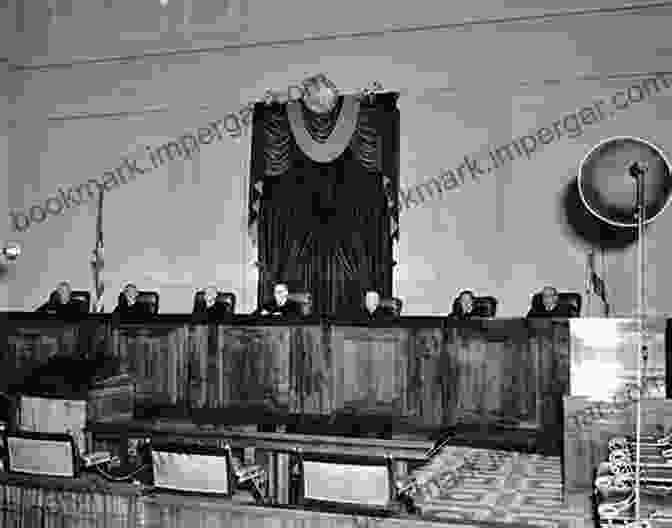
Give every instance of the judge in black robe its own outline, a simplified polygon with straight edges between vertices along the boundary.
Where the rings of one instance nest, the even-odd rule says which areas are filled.
[[[542,291],[542,302],[540,306],[532,306],[527,315],[528,318],[568,318],[577,316],[574,309],[569,305],[560,305],[558,302],[558,291],[553,287],[545,287]]]
[[[366,320],[377,320],[387,318],[391,316],[391,314],[383,308],[380,303],[380,296],[378,292],[372,290],[366,292],[364,298],[364,306],[359,313],[359,318]]]
[[[477,312],[474,309],[474,302],[475,294],[470,290],[465,290],[460,293],[457,299],[454,300],[452,311],[448,318],[460,320],[467,320],[478,316]]]
[[[51,293],[49,300],[37,308],[36,312],[49,314],[50,315],[55,315],[62,318],[82,316],[85,313],[82,306],[82,302],[75,299],[71,296],[72,291],[69,283],[64,281],[59,284],[56,290]]]
[[[301,316],[301,307],[299,303],[288,298],[289,293],[287,285],[283,283],[277,283],[274,288],[274,297],[271,301],[264,303],[256,313],[257,315],[284,318],[293,318]]]
[[[137,302],[138,291],[136,286],[133,284],[127,284],[124,288],[119,298],[118,304],[113,313],[118,314],[126,318],[141,318],[150,315],[147,307],[142,304]]]
[[[206,318],[209,320],[219,320],[232,315],[232,312],[229,306],[222,302],[218,302],[218,292],[216,288],[212,287],[207,287],[202,294],[197,297],[194,303],[193,314],[200,318]]]

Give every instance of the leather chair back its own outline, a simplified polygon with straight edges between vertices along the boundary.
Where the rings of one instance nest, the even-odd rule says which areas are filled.
[[[90,292],[82,290],[71,290],[71,302],[72,302],[77,304],[77,310],[81,315],[85,315],[89,314],[90,310],[91,302],[91,296]],[[50,303],[54,303],[58,302],[58,298],[59,294],[58,290],[54,290],[50,295]]]
[[[79,305],[79,310],[81,314],[85,315],[90,312],[91,302],[91,295],[89,291],[77,290],[73,290],[71,293],[71,299]]]
[[[236,297],[235,293],[218,291],[215,303],[224,307],[223,311],[228,314],[234,314],[236,305]],[[205,290],[198,290],[194,296],[194,304],[193,311],[194,313],[198,312],[197,308],[205,304]]]
[[[301,315],[305,317],[309,316],[313,314],[313,307],[312,294],[309,292],[295,292],[288,295],[288,299],[299,304],[301,308]]]
[[[392,297],[390,298],[381,298],[380,305],[386,313],[395,317],[400,317],[403,309],[403,302],[400,298]]]
[[[154,315],[158,314],[159,306],[159,296],[158,292],[148,291],[139,291],[135,302],[142,307],[144,312],[148,315]],[[118,305],[125,303],[124,295],[122,291],[118,297]]]
[[[475,317],[492,318],[496,316],[498,301],[494,296],[480,296],[474,297],[473,304],[473,314]],[[459,306],[460,300],[458,296],[453,302],[452,313],[455,314],[459,312]]]
[[[474,312],[478,317],[493,318],[496,316],[498,302],[496,298],[492,296],[480,296],[474,298],[473,308]]]
[[[581,294],[574,292],[558,292],[558,306],[569,306],[573,317],[580,317],[582,305],[582,298]],[[532,307],[535,311],[539,311],[543,309],[542,292],[537,292],[532,299]]]

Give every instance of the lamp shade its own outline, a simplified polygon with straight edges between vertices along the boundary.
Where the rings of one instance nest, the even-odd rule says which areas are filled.
[[[643,193],[645,213],[644,218],[645,223],[650,223],[661,214],[669,203],[672,192],[672,171],[670,163],[660,149],[652,143],[639,138],[623,136],[610,138],[593,147],[580,163],[578,184],[581,200],[591,213],[607,223],[618,227],[637,227],[636,208],[637,179],[631,174],[633,165],[646,168],[643,185]]]

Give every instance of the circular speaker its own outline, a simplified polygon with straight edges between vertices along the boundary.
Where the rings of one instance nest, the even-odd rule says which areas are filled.
[[[590,212],[608,224],[621,227],[637,227],[636,202],[637,180],[633,174],[633,167],[645,167],[644,182],[644,191],[645,223],[651,222],[662,213],[672,197],[672,168],[661,149],[646,140],[633,137],[612,137],[598,144],[583,159],[579,167],[578,186],[581,199]]]

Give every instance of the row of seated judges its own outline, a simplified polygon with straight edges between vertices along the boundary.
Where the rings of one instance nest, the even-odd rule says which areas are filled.
[[[253,314],[264,317],[295,318],[313,316],[311,293],[290,294],[287,284],[279,283],[274,286],[273,298],[259,307]],[[561,318],[580,317],[582,299],[579,293],[559,293],[554,287],[545,287],[542,291],[534,295],[527,317],[556,317]],[[36,311],[61,316],[79,316],[89,313],[90,305],[90,293],[85,291],[73,291],[68,282],[61,282],[50,296],[48,301],[39,307]],[[158,313],[159,303],[158,293],[141,291],[133,284],[127,284],[119,295],[116,307],[113,312],[122,316],[137,317],[149,317]],[[234,293],[219,292],[215,287],[208,287],[196,293],[194,299],[193,314],[199,314],[210,319],[224,318],[235,313],[236,297]],[[488,296],[477,297],[472,290],[461,291],[455,300],[449,318],[460,320],[495,317],[498,303],[494,297]],[[355,314],[355,318],[370,319],[394,318],[401,315],[402,302],[399,298],[383,299],[374,291],[367,291],[364,295],[363,304]]]

